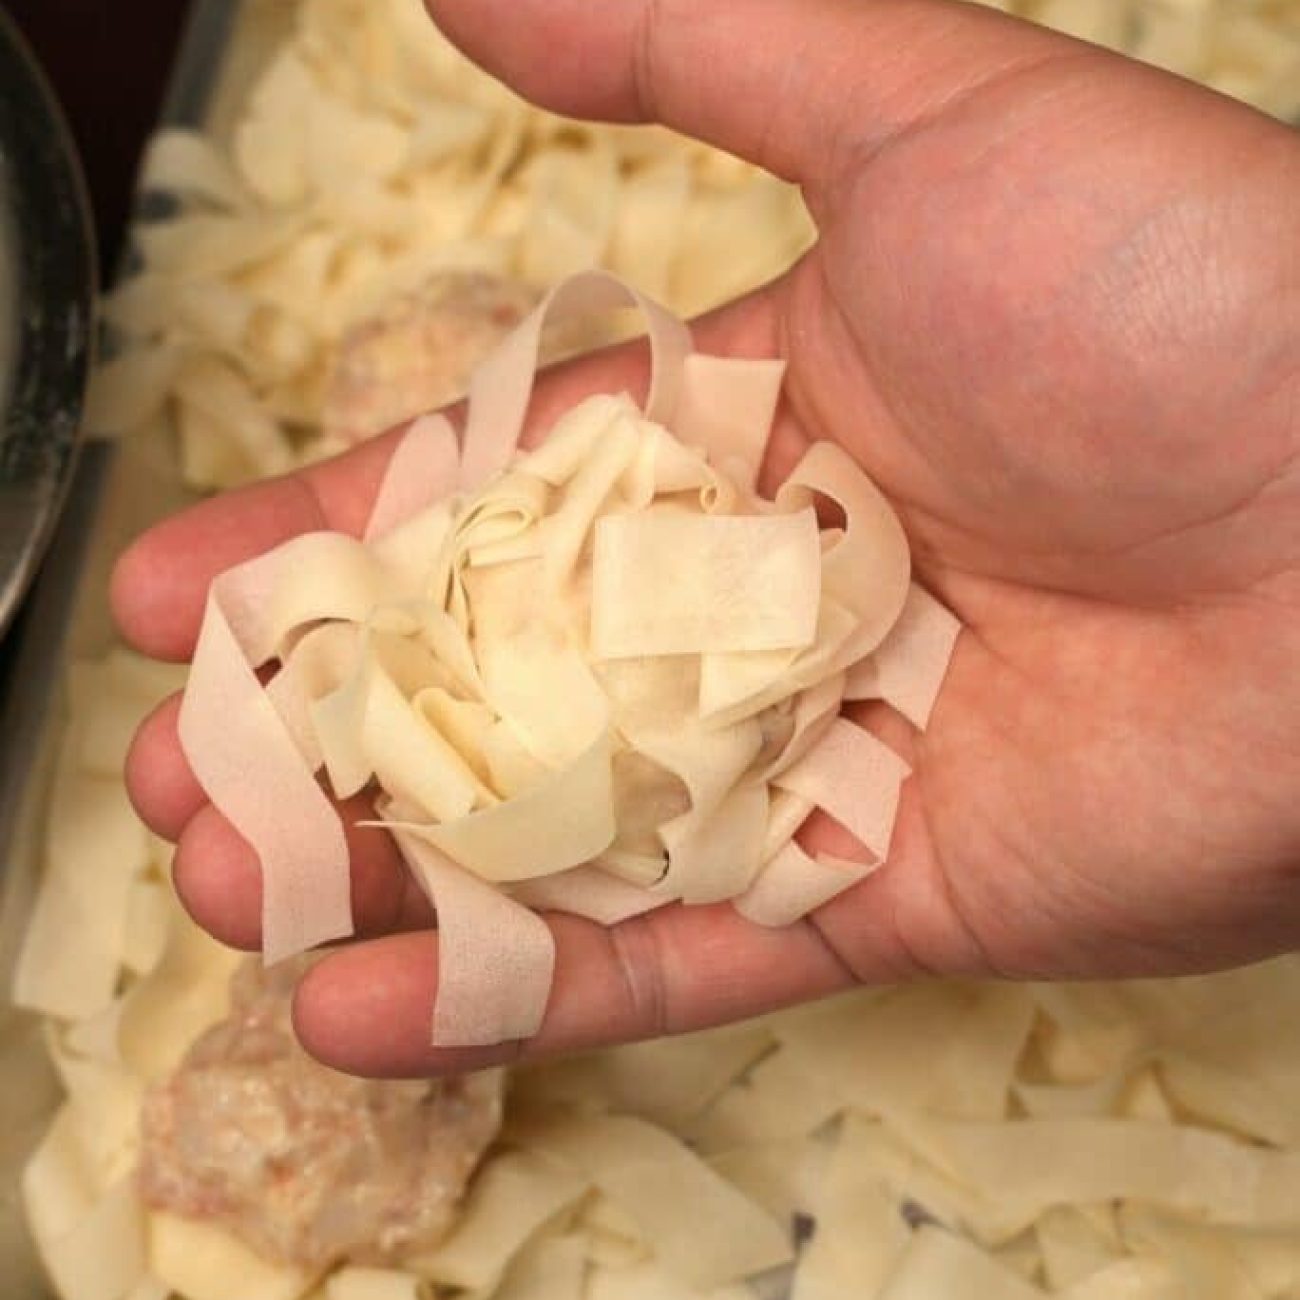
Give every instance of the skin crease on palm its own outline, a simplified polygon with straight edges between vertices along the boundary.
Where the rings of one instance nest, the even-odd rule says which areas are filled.
[[[790,381],[765,473],[776,483],[810,439],[841,441],[896,503],[913,543],[917,573],[967,625],[928,732],[922,737],[877,706],[856,715],[913,763],[888,866],[799,925],[775,933],[747,925],[726,906],[664,910],[611,929],[554,916],[560,959],[547,1021],[534,1043],[469,1052],[427,1046],[437,960],[429,915],[379,831],[353,831],[358,940],[325,958],[299,988],[295,1022],[307,1047],[333,1066],[376,1075],[435,1072],[717,1023],[851,986],[924,974],[1096,978],[1199,971],[1300,947],[1300,142],[1288,128],[1171,77],[982,10],[935,0],[627,0],[431,0],[433,17],[470,56],[545,107],[604,120],[659,121],[732,150],[802,184],[821,233],[817,247],[782,281],[698,323],[705,349],[787,357]],[[123,633],[148,654],[183,660],[193,648],[207,582],[220,569],[310,527],[362,528],[394,434],[336,462],[205,503],[148,534],[119,563],[112,592]],[[203,799],[179,752],[173,700],[142,728],[128,766],[132,795],[148,823],[179,842],[176,883],[194,917],[225,941],[256,947],[261,886],[253,853]],[[583,392],[644,383],[641,359],[623,352],[571,365],[543,382],[530,437]],[[805,842],[845,852],[845,833],[826,821],[804,830]]]

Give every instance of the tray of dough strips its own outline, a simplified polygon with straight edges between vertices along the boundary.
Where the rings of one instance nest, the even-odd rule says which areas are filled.
[[[6,1294],[74,1300],[655,1300],[1204,1297],[1300,1297],[1300,962],[1288,959],[1210,979],[1073,987],[938,982],[870,991],[728,1028],[443,1082],[351,1080],[318,1067],[294,1042],[287,1001],[312,947],[348,930],[336,826],[304,774],[323,767],[335,789],[368,789],[440,916],[442,981],[429,1035],[442,1043],[490,1042],[530,1031],[544,1005],[553,955],[534,909],[570,910],[607,923],[665,903],[724,900],[761,925],[787,922],[867,868],[803,855],[790,836],[811,806],[828,807],[879,862],[905,767],[836,715],[842,698],[876,695],[922,727],[958,627],[908,576],[906,544],[887,506],[854,466],[817,447],[771,492],[754,483],[781,378],[777,365],[696,356],[684,318],[778,275],[813,237],[797,193],[748,167],[664,132],[572,124],[527,108],[452,53],[411,0],[249,0],[197,6],[169,118],[146,159],[133,263],[105,309],[110,351],[96,381],[77,535],[62,538],[21,652],[24,700],[6,705],[4,802],[3,1013]],[[187,677],[115,646],[104,609],[107,564],[134,531],[184,499],[307,463],[469,393],[463,438],[438,417],[415,420],[362,539],[320,533],[215,583],[181,729],[192,761],[214,798],[262,853],[270,967],[221,948],[189,923],[168,888],[169,851],[131,816],[120,775],[133,726]],[[1294,3],[1047,3],[1002,6],[1137,53],[1294,117],[1300,18]],[[644,409],[614,393],[574,408],[535,452],[514,447],[537,364],[636,332],[647,334],[656,376]],[[228,773],[252,751],[317,867],[303,880]],[[841,576],[867,568],[876,579],[869,604]],[[524,835],[537,875],[513,875]],[[264,693],[251,668],[273,660],[279,668]],[[874,798],[848,799],[843,771]]]

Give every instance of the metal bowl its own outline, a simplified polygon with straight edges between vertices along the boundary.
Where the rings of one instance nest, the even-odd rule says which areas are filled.
[[[6,628],[35,571],[64,500],[75,464],[84,394],[91,360],[95,298],[95,257],[88,203],[75,148],[52,91],[11,19],[0,8],[0,634]]]

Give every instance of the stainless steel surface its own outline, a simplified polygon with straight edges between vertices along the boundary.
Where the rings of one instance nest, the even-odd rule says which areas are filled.
[[[0,408],[5,412],[0,430],[0,633],[8,624],[29,584],[55,524],[75,466],[81,412],[91,353],[94,301],[94,254],[88,204],[75,151],[52,92],[11,20],[0,10],[0,320]]]

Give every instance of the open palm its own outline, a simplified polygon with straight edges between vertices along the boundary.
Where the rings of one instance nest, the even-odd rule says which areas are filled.
[[[594,7],[578,0],[432,0],[434,16],[455,41],[530,97],[579,116],[664,121],[802,181],[821,234],[817,248],[781,282],[699,323],[704,347],[787,357],[790,381],[767,471],[778,480],[806,441],[831,437],[847,447],[895,502],[911,536],[918,573],[967,623],[929,732],[920,737],[879,707],[862,715],[913,763],[889,864],[798,926],[775,933],[747,925],[727,907],[662,910],[610,930],[556,916],[560,958],[548,1021],[530,1051],[554,1050],[717,1022],[864,981],[930,973],[1072,976],[1191,971],[1300,944],[1300,221],[1300,144],[1289,129],[1161,74],[983,11],[941,0],[663,0]],[[452,1068],[521,1051],[451,1053],[426,1046],[437,962],[424,911],[381,832],[354,830],[355,904],[362,933],[396,932],[331,954],[300,989],[296,1022],[307,1046],[334,1065],[378,1074]],[[183,658],[193,647],[207,581],[220,569],[308,527],[360,529],[392,439],[301,475],[210,502],[141,539],[119,566],[114,596],[125,633],[150,653]],[[260,902],[256,859],[204,799],[184,765],[169,704],[140,733],[128,775],[143,816],[180,843],[176,879],[189,908],[221,938],[255,946]],[[624,354],[570,368],[544,391],[534,423],[584,389],[628,381],[634,360]],[[804,838],[845,851],[836,826],[809,825]]]

